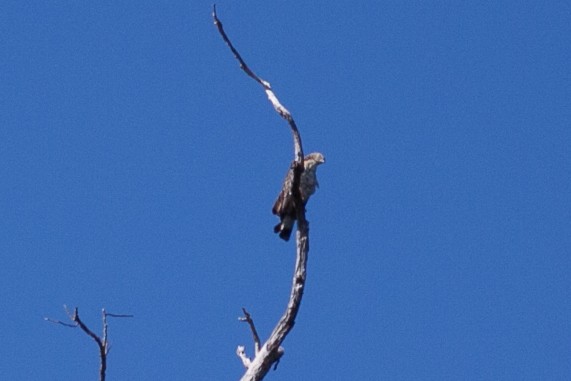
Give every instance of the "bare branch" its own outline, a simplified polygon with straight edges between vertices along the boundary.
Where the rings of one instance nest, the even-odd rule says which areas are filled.
[[[249,67],[245,62],[237,50],[233,45],[224,30],[222,23],[217,16],[216,7],[214,4],[212,15],[215,24],[223,40],[228,46],[239,63],[240,68],[250,77],[262,86],[269,100],[277,113],[288,122],[292,132],[294,141],[294,159],[299,163],[303,163],[304,156],[301,139],[297,126],[291,114],[280,102],[271,88],[270,83],[257,76]]]
[[[255,352],[255,356],[257,356],[259,352],[260,348],[260,340],[254,324],[253,320],[250,315],[244,307],[242,309],[244,313],[244,317],[240,317],[239,320],[243,322],[247,322],[249,325],[253,336]]]
[[[247,371],[241,379],[241,381],[257,381],[262,380],[275,362],[275,368],[280,359],[284,354],[284,350],[281,344],[294,326],[296,317],[300,307],[306,280],[306,270],[309,246],[309,239],[308,234],[309,230],[307,221],[305,219],[305,211],[298,210],[297,254],[295,268],[289,302],[285,312],[272,332],[269,338],[249,366]]]
[[[79,317],[78,308],[76,307],[74,311],[73,319],[72,320],[77,323],[79,327],[97,343],[100,348],[103,344],[103,341],[94,333],[87,327]],[[104,322],[105,324],[105,319]]]
[[[103,340],[87,327],[79,317],[78,308],[76,307],[73,315],[72,320],[77,323],[80,328],[97,343],[99,349],[100,357],[100,381],[105,381],[106,373],[107,361],[107,357],[106,346],[107,340],[106,336],[107,326],[105,315],[103,313],[104,338]]]
[[[72,324],[66,323],[62,321],[53,319],[46,317],[44,317],[44,320],[52,323],[57,324],[68,327],[72,328],[76,328],[79,326],[76,324]]]
[[[78,310],[77,306],[74,310],[73,315],[69,310],[64,304],[64,308],[68,317],[75,323],[71,324],[49,318],[44,318],[44,320],[57,324],[73,328],[79,327],[98,344],[100,359],[100,381],[105,381],[107,364],[107,355],[109,351],[108,334],[108,329],[107,316],[114,317],[133,317],[133,315],[122,315],[106,313],[105,309],[102,309],[102,315],[103,333],[102,337],[97,336],[93,331],[86,326],[79,316]]]
[[[249,368],[251,364],[251,360],[245,353],[245,347],[243,346],[238,346],[236,352],[236,353],[240,359],[241,359],[244,366],[247,370]]]
[[[130,314],[114,314],[106,312],[106,316],[118,318],[134,318],[134,315]]]
[[[305,207],[302,201],[299,188],[301,175],[304,169],[304,157],[301,139],[297,126],[291,114],[279,101],[268,82],[260,78],[249,68],[228,37],[224,30],[221,22],[217,16],[215,5],[212,14],[215,24],[222,38],[238,61],[241,69],[263,87],[269,100],[278,114],[288,122],[293,135],[294,153],[294,174],[291,189],[295,206],[298,227],[297,240],[296,261],[289,302],[284,313],[268,339],[256,354],[253,362],[245,355],[244,347],[238,347],[237,353],[247,370],[241,381],[258,381],[263,379],[273,364],[277,364],[285,352],[281,344],[293,327],[302,300],[306,277],[306,270],[309,247],[309,230],[308,223],[305,217]],[[245,316],[244,321],[248,322],[255,338],[256,334],[249,314],[244,310]]]

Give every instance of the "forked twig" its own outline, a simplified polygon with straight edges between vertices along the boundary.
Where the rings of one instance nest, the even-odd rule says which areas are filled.
[[[243,307],[242,306],[242,310],[244,314],[244,317],[239,317],[240,321],[248,323],[250,327],[253,336],[255,352],[255,356],[257,356],[259,352],[260,348],[260,341],[259,336],[255,327],[253,320],[247,310]]]
[[[64,308],[68,317],[75,323],[71,324],[61,321],[45,317],[44,320],[57,324],[73,328],[80,328],[97,343],[99,349],[100,361],[100,381],[105,381],[107,365],[107,358],[110,348],[108,340],[108,328],[107,317],[116,317],[121,318],[134,317],[133,315],[115,314],[107,313],[104,308],[102,311],[103,335],[100,337],[87,327],[87,325],[80,319],[77,306],[72,315],[65,304]]]

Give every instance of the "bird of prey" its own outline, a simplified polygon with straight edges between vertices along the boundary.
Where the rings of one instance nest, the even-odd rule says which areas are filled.
[[[289,240],[297,214],[294,203],[293,196],[291,192],[294,174],[293,162],[285,177],[282,187],[282,189],[277,198],[272,209],[272,213],[280,218],[280,222],[274,228],[274,233],[279,233],[279,237],[286,241]],[[299,185],[300,195],[303,203],[305,206],[310,197],[316,190],[319,185],[316,176],[317,167],[325,162],[324,156],[320,153],[314,152],[304,157],[304,170],[300,177],[300,187]]]

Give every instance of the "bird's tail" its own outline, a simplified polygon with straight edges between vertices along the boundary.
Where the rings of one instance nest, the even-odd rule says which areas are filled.
[[[279,222],[274,228],[274,233],[279,233],[279,237],[285,241],[289,241],[292,231],[292,227],[290,226],[286,226],[283,222]]]

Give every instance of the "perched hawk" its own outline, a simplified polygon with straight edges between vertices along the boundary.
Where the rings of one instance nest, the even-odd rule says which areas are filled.
[[[288,242],[297,216],[291,191],[294,175],[293,166],[290,166],[283,183],[282,189],[272,209],[272,213],[280,217],[280,222],[274,228],[274,232],[279,234],[280,238]],[[301,175],[300,180],[300,193],[303,204],[305,205],[318,186],[318,182],[316,176],[316,171],[318,166],[326,161],[324,157],[321,153],[312,153],[304,157],[304,170]]]

